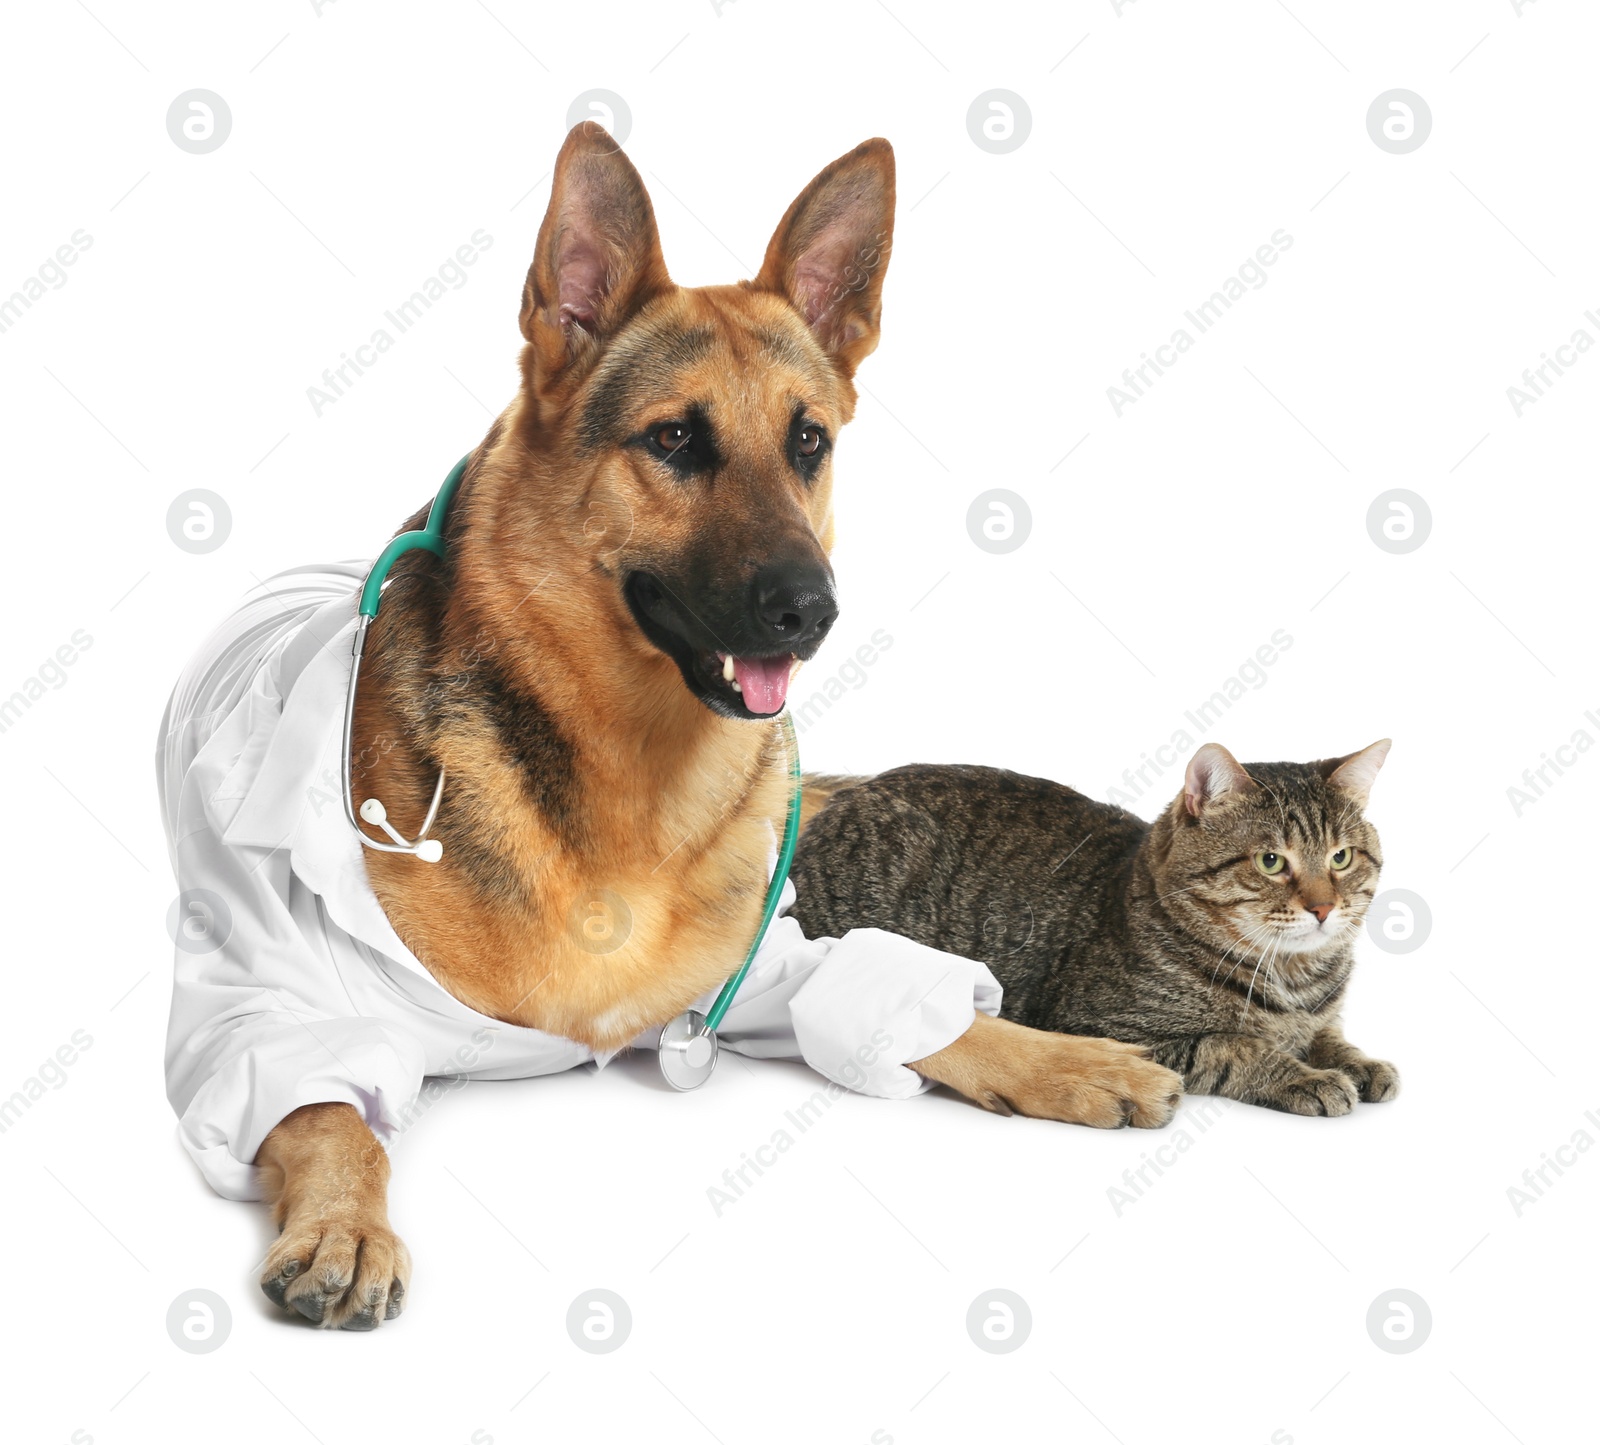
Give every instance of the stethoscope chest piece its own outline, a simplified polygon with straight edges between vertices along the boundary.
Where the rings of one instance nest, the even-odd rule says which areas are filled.
[[[664,1077],[674,1089],[685,1091],[696,1089],[708,1080],[714,1070],[718,1053],[717,1033],[708,1026],[705,1015],[691,1009],[663,1026],[659,1041],[659,1062]]]

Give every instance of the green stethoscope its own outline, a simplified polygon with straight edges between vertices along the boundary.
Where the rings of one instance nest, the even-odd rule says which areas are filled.
[[[361,590],[343,724],[341,774],[344,815],[363,845],[376,851],[409,854],[425,862],[437,862],[443,855],[443,843],[427,836],[436,819],[446,778],[441,768],[419,834],[408,840],[389,823],[383,803],[370,797],[356,810],[352,789],[352,755],[354,720],[358,681],[368,629],[378,612],[383,586],[395,561],[409,551],[423,549],[443,558],[446,548],[443,530],[446,514],[470,459],[464,456],[449,473],[431,505],[424,527],[395,536],[372,565]],[[676,1090],[691,1090],[705,1083],[714,1069],[718,1054],[717,1030],[748,973],[773,918],[792,864],[798,838],[801,798],[801,776],[796,733],[787,710],[781,717],[787,744],[791,790],[783,839],[776,867],[768,886],[762,919],[741,966],[724,984],[707,1014],[690,1009],[669,1022],[660,1032],[658,1057],[665,1080]],[[362,821],[384,830],[390,841],[375,840],[359,825]]]

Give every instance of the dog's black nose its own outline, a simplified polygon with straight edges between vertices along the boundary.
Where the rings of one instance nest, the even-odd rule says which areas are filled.
[[[780,563],[767,566],[757,571],[752,588],[752,611],[759,633],[791,649],[822,639],[837,618],[838,608],[831,575],[813,563],[791,564]]]

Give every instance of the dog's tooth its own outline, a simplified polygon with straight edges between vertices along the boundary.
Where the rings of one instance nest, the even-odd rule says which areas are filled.
[[[737,693],[742,693],[742,687],[737,680],[732,680],[731,683],[733,690]]]
[[[734,660],[731,655],[724,655],[722,674],[724,680],[734,684],[736,690],[739,690],[735,678],[735,669]]]

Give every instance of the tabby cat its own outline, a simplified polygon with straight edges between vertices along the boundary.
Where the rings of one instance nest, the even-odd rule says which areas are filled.
[[[1395,1066],[1368,1057],[1344,1038],[1339,1017],[1353,965],[1353,946],[1382,867],[1379,839],[1363,810],[1391,743],[1385,739],[1347,757],[1311,763],[1240,764],[1220,744],[1204,744],[1188,764],[1183,791],[1153,824],[1054,782],[976,766],[907,766],[864,780],[825,780],[836,792],[804,830],[794,870],[798,901],[791,911],[810,937],[839,936],[854,927],[879,927],[987,963],[1004,988],[1002,1017],[1032,1027],[1146,1044],[1157,1061],[1182,1074],[1187,1089],[1306,1115],[1341,1115],[1399,1092]]]

